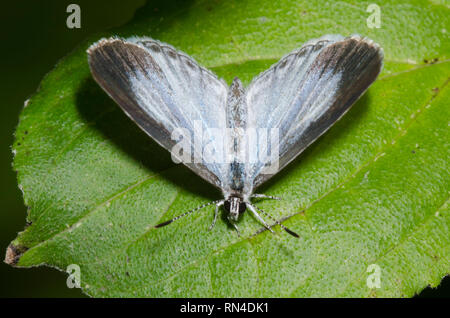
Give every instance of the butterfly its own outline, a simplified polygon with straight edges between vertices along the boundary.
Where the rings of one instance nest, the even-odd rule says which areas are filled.
[[[267,216],[293,236],[299,236],[252,203],[251,198],[280,199],[272,196],[254,193],[255,189],[286,166],[344,115],[375,80],[380,72],[383,64],[383,49],[371,40],[357,35],[346,37],[339,35],[328,35],[312,40],[288,54],[252,80],[246,89],[237,76],[229,86],[212,72],[198,64],[193,58],[169,45],[147,37],[134,37],[126,39],[115,37],[100,40],[88,48],[88,60],[92,76],[103,89],[140,128],[164,148],[172,152],[172,158],[182,162],[195,173],[222,191],[223,199],[208,203],[155,226],[160,227],[167,225],[180,218],[212,204],[216,205],[214,219],[209,229],[214,228],[221,205],[225,209],[229,221],[240,235],[236,223],[242,213],[248,209],[269,231],[274,232],[260,214]],[[173,134],[180,129],[191,136],[200,130],[206,130],[200,138],[183,136],[184,146],[173,153],[182,138]],[[269,133],[273,131],[277,143],[261,143]],[[222,160],[205,160],[206,149],[218,156]],[[211,128],[218,128],[225,142],[213,134]]]

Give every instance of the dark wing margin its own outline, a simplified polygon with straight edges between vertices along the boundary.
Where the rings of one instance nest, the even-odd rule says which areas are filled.
[[[96,81],[103,89],[125,112],[142,129],[155,139],[166,149],[170,149],[173,145],[173,141],[169,138],[171,134],[169,130],[158,122],[156,119],[148,115],[140,104],[140,99],[136,97],[136,93],[131,83],[130,76],[137,77],[138,72],[142,74],[149,72],[153,72],[156,76],[163,77],[162,71],[153,59],[141,48],[133,44],[127,43],[120,39],[102,40],[97,43],[88,50],[88,59],[91,72],[93,77]]]

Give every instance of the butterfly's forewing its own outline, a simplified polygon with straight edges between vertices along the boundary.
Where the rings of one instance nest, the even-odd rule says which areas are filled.
[[[278,157],[270,160],[278,160],[278,170],[282,169],[314,141],[331,127],[352,105],[365,91],[376,78],[382,68],[383,53],[381,48],[370,40],[364,39],[357,36],[345,38],[341,36],[326,36],[320,39],[312,41],[281,59],[279,62],[253,80],[247,91],[247,98],[249,125],[255,127],[277,128],[279,132],[279,140]],[[253,183],[254,187],[258,186],[276,173],[263,173],[264,161],[260,161],[249,168],[252,175],[248,177]],[[263,152],[267,151],[263,144],[253,147],[253,151]]]
[[[201,123],[202,128],[210,127],[221,128],[226,125],[225,107],[227,95],[227,86],[212,73],[199,65],[191,58],[167,45],[151,39],[139,38],[124,40],[116,38],[101,40],[90,47],[88,51],[88,57],[92,75],[102,88],[109,94],[131,119],[137,123],[143,130],[161,145],[170,151],[177,141],[172,139],[171,135],[174,129],[179,128],[187,129],[191,134],[191,141],[194,141],[194,123]],[[219,164],[197,162],[193,160],[189,163],[183,162],[196,173],[214,185],[220,187],[224,172],[223,166]],[[204,151],[193,147],[193,151]]]

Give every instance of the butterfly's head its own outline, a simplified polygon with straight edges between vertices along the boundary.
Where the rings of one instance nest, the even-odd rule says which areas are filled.
[[[229,198],[224,201],[224,208],[228,213],[228,218],[232,221],[237,221],[239,217],[239,215],[243,213],[246,209],[246,204],[241,198],[234,196],[230,196]]]

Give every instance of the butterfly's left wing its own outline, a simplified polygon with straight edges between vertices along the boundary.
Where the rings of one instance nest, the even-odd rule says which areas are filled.
[[[202,158],[204,147],[208,145],[213,148],[222,147],[212,137],[208,142],[200,143],[201,148],[192,146],[195,141],[194,132],[196,125],[200,125],[203,132],[208,128],[225,128],[225,107],[228,89],[226,84],[210,71],[198,65],[192,58],[168,45],[149,38],[136,38],[126,39],[112,38],[101,40],[91,46],[88,50],[88,60],[92,75],[99,84],[116,102],[129,117],[134,121],[150,136],[163,147],[171,151],[178,140],[172,139],[172,132],[178,128],[184,129],[189,133],[191,150],[196,158]],[[209,163],[193,160],[189,162],[177,158],[197,174],[215,186],[221,188],[225,173],[223,164],[213,162]]]
[[[381,48],[371,40],[355,36],[345,38],[338,35],[329,35],[316,40],[312,40],[299,49],[289,54],[259,76],[250,84],[246,94],[246,102],[248,106],[248,127],[276,129],[279,137],[278,154],[274,152],[275,157],[269,157],[268,161],[278,163],[277,170],[268,172],[263,168],[267,161],[261,160],[255,164],[247,165],[248,180],[256,187],[268,179],[289,163],[344,115],[356,100],[360,97],[376,78],[382,68],[383,53]],[[250,152],[266,153],[270,143],[262,143],[250,145]]]

